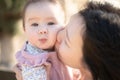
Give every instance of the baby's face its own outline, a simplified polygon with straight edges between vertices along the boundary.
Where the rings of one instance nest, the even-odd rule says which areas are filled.
[[[25,33],[29,42],[33,45],[39,48],[44,49],[51,49],[54,45],[56,41],[56,37],[57,33],[62,27],[63,26],[59,26],[64,24],[64,20],[63,15],[64,15],[62,9],[57,5],[51,4],[53,3],[45,2],[38,3],[40,2],[36,3],[35,3],[28,6],[26,10],[25,17]]]
[[[56,46],[58,51],[59,56],[62,62],[65,63],[65,64],[75,68],[79,68],[80,67],[79,63],[80,65],[80,61],[82,58],[82,50],[83,42],[82,37],[84,30],[84,26],[83,19],[77,14],[73,16],[72,17],[69,22],[67,26],[66,26],[64,30],[60,31],[58,34]]]

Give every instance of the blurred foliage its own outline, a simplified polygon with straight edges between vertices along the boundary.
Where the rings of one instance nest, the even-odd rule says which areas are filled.
[[[10,35],[14,35],[16,32],[17,26],[16,25],[17,21],[21,18],[21,13],[23,12],[21,12],[23,8],[26,1],[27,0],[0,0],[0,35],[9,34]]]

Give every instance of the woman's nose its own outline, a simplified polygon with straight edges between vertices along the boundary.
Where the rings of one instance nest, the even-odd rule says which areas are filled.
[[[43,27],[45,28],[40,28],[38,31],[39,34],[47,34],[48,32],[47,28]]]

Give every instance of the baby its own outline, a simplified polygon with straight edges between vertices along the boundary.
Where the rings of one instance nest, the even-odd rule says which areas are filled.
[[[54,47],[56,40],[57,32],[62,29],[62,27],[64,23],[64,11],[62,7],[58,2],[59,1],[49,0],[29,0],[26,4],[24,8],[23,17],[23,23],[24,31],[28,40],[26,42],[24,46],[21,50],[17,52],[16,57],[17,60],[22,70],[22,74],[23,80],[48,80],[48,74],[47,70],[46,65],[50,65],[49,64],[45,62],[48,58],[50,53],[48,52],[52,52],[54,51]]]

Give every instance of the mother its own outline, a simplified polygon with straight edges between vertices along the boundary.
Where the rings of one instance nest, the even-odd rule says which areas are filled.
[[[120,72],[120,9],[116,8],[111,5],[107,3],[103,4],[98,3],[94,3],[90,2],[85,9],[74,15],[72,17],[70,21],[65,29],[59,32],[58,38],[58,42],[56,43],[56,47],[58,52],[58,56],[63,63],[69,66],[80,69],[82,75],[80,80],[120,80],[120,76],[119,78]]]
[[[77,14],[72,17],[71,20],[67,26],[67,28],[63,31],[61,32],[61,36],[64,31],[65,34],[65,36],[60,46],[59,47],[59,55],[61,60],[66,64],[70,66],[75,67],[80,69],[82,75],[81,80],[120,80],[120,37],[120,9],[116,8],[111,5],[107,3],[103,4],[97,3],[95,3],[89,2],[87,8],[81,11]]]

